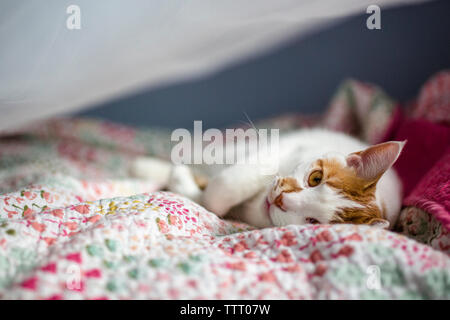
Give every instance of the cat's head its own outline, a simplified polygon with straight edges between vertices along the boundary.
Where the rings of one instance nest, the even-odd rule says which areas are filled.
[[[273,224],[279,226],[290,224],[326,224],[341,223],[366,224],[386,228],[390,225],[384,218],[384,207],[379,207],[375,201],[375,194],[377,183],[382,176],[393,164],[397,159],[405,143],[393,141],[371,146],[364,150],[346,155],[342,154],[328,154],[299,164],[289,176],[275,178],[273,185],[269,188],[266,201],[266,209]]]

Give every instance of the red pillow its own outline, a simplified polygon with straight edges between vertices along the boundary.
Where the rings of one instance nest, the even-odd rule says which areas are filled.
[[[406,118],[399,109],[395,112],[395,116],[390,131],[384,140],[408,141],[394,167],[402,180],[404,191],[404,197],[406,197],[411,193],[422,178],[445,153],[450,144],[450,127],[446,125],[434,123],[423,119],[414,119]]]
[[[446,228],[450,230],[450,126],[431,122],[429,120],[408,118],[402,113],[400,108],[398,108],[391,123],[390,127],[383,141],[394,140],[400,141],[408,140],[400,156],[394,166],[403,184],[403,188],[404,198],[403,205],[408,206],[415,206],[435,216]]]

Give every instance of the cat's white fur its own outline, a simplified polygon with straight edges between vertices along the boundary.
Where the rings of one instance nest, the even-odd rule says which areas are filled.
[[[345,197],[341,193],[326,184],[322,184],[316,187],[309,187],[307,181],[312,165],[318,159],[331,158],[346,165],[346,157],[350,154],[366,149],[368,145],[356,139],[345,134],[321,129],[308,129],[294,132],[280,136],[279,155],[272,160],[278,162],[279,170],[276,175],[264,175],[258,164],[246,165],[236,165],[223,168],[211,176],[205,190],[201,191],[195,183],[190,169],[185,166],[178,166],[172,167],[169,163],[156,162],[150,158],[138,158],[132,167],[133,174],[139,177],[150,178],[156,177],[160,180],[168,180],[168,190],[182,194],[198,202],[219,216],[223,216],[232,210],[232,214],[245,222],[258,227],[280,226],[290,224],[303,224],[308,223],[307,218],[313,218],[322,223],[328,223],[337,208],[355,208],[362,205]],[[393,169],[389,168],[378,181],[376,189],[375,200],[377,205],[385,209],[386,220],[393,226],[400,210],[401,202],[401,184]],[[284,194],[284,211],[273,205],[273,201],[280,192],[276,187],[279,177],[294,177],[303,191]],[[389,167],[394,163],[403,147],[403,143],[399,142],[399,152]],[[389,225],[381,223],[381,228]]]

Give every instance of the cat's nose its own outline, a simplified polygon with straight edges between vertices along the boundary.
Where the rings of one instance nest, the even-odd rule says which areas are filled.
[[[298,192],[302,191],[302,188],[298,184],[297,179],[290,177],[286,177],[282,178],[278,178],[275,182],[273,187],[269,195],[269,201],[275,205],[283,211],[287,211],[285,203],[284,198],[285,193]]]
[[[280,209],[283,211],[286,211],[286,209],[283,205],[283,193],[280,193],[274,200],[274,205],[275,205]]]

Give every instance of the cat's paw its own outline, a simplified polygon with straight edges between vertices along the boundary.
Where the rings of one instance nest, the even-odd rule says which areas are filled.
[[[231,208],[242,203],[257,194],[267,183],[272,177],[259,174],[258,167],[250,165],[235,165],[224,170],[218,175],[213,177],[209,182],[203,194],[202,203],[204,207],[221,217],[225,215]]]
[[[234,190],[232,189],[233,183],[231,180],[232,177],[223,174],[219,174],[211,179],[203,193],[202,198],[202,205],[208,210],[214,213],[220,217],[223,217],[235,204],[237,198],[238,200],[238,187]]]
[[[131,176],[142,179],[146,179],[151,180],[157,184],[161,185],[165,185],[168,183],[171,170],[172,164],[166,161],[150,157],[136,157],[131,163],[129,168],[129,172]]]
[[[202,192],[198,186],[190,169],[190,168],[184,165],[177,165],[173,166],[171,171],[168,185],[168,189],[172,192],[180,194],[189,198],[194,201],[199,202]]]

